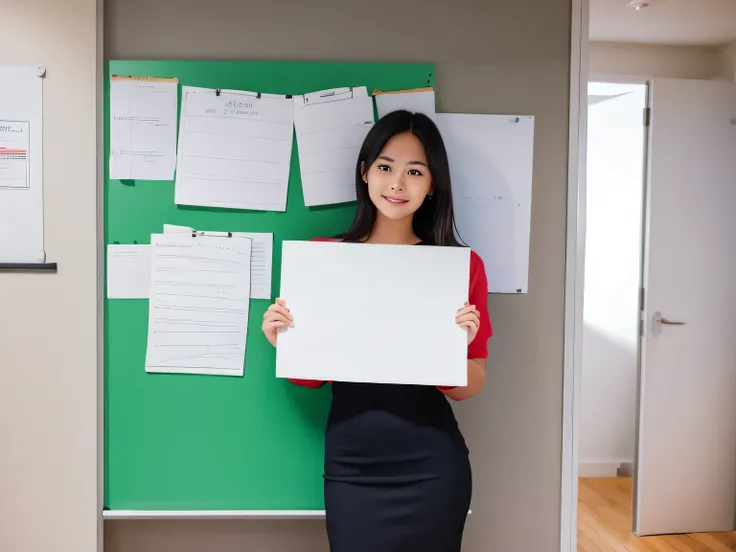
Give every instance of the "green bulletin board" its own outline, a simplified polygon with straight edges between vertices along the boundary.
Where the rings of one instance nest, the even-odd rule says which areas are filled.
[[[299,387],[275,378],[275,352],[260,331],[262,316],[270,301],[251,300],[243,377],[145,373],[145,362],[148,316],[148,300],[106,300],[104,320],[105,362],[104,419],[104,473],[105,509],[118,510],[318,510],[324,509],[322,487],[324,430],[330,402],[329,386],[316,390]],[[212,231],[270,232],[274,233],[272,299],[279,293],[281,241],[334,235],[346,229],[354,214],[354,204],[305,208],[300,181],[297,144],[294,139],[286,213],[177,206],[174,202],[174,182],[108,180],[109,140],[109,75],[178,77],[180,101],[182,85],[285,94],[302,94],[336,87],[366,86],[370,94],[374,89],[393,90],[435,86],[433,64],[404,64],[226,61],[110,61],[107,68],[105,95],[105,146],[104,225],[105,244],[149,244],[151,233],[161,233],[165,223]]]

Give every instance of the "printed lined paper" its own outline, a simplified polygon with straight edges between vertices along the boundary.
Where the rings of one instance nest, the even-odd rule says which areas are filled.
[[[150,294],[151,267],[150,260],[150,245],[125,245],[109,244],[107,248],[107,297],[111,299],[148,299]]]
[[[175,198],[177,204],[257,210],[285,211],[293,137],[293,101],[285,96],[239,91],[183,87]]]
[[[312,206],[342,203],[356,200],[355,179],[356,161],[363,141],[374,124],[373,101],[365,87],[326,90],[294,97],[294,122],[296,133],[305,206]]]
[[[239,238],[244,237],[252,240],[251,268],[251,299],[271,299],[273,233],[232,232],[232,238]],[[164,224],[164,234],[175,233],[186,233],[190,234],[196,230],[189,227]],[[199,235],[224,234],[221,232],[198,231]]]
[[[110,85],[110,157],[109,170],[111,179],[173,180],[176,163],[176,143],[177,131],[178,83],[177,79],[164,79],[130,78],[113,76]]]
[[[246,343],[249,308],[251,240],[246,238],[236,239],[207,237],[178,234],[153,234],[151,242],[151,296],[149,304],[149,326],[146,362],[146,372],[202,374],[242,376]]]

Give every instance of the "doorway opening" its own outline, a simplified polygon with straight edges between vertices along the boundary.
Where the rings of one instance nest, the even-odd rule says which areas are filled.
[[[591,81],[588,85],[586,161],[585,265],[578,457],[578,552],[606,552],[626,543],[632,538],[632,493],[636,445],[636,432],[642,266],[643,211],[645,190],[646,128],[648,83]]]
[[[635,448],[639,315],[642,257],[642,213],[644,193],[645,117],[647,102],[647,84],[634,83],[590,82],[588,89],[586,229],[584,295],[584,311],[579,456],[579,473],[580,477],[632,476]]]
[[[585,243],[579,399],[577,465],[577,552],[651,551],[710,552],[736,549],[734,522],[736,507],[736,402],[736,373],[733,369],[736,353],[733,345],[736,265],[731,238],[736,231],[734,173],[736,86],[731,83],[657,78],[648,83],[590,82],[588,92],[585,155]]]

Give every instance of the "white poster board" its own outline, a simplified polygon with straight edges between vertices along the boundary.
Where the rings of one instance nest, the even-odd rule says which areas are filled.
[[[35,66],[0,66],[0,263],[29,263],[36,264],[45,262],[43,235],[42,114],[42,89],[44,69]]]
[[[276,377],[332,381],[434,385],[467,385],[467,332],[454,321],[456,313],[468,298],[470,253],[469,248],[284,241],[280,295],[293,315],[295,327],[287,329],[278,335]]]
[[[468,245],[483,259],[487,275],[490,293],[527,293],[528,280],[533,162],[534,118],[530,116],[475,114],[454,114],[438,113],[435,118],[447,148],[450,165],[457,231],[462,242]]]

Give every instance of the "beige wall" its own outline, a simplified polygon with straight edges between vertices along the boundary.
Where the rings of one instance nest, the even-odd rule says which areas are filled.
[[[43,64],[48,69],[44,85],[44,157],[45,247],[49,261],[59,262],[58,274],[22,274],[0,273],[0,549],[4,552],[91,552],[97,549],[97,381],[96,170],[97,0],[0,0],[0,64]]]
[[[236,0],[107,0],[105,10],[106,53],[108,58],[208,58],[430,61],[437,63],[438,107],[446,111],[531,113],[537,117],[529,295],[508,297],[492,296],[489,302],[496,330],[490,351],[488,386],[482,395],[456,408],[470,447],[475,471],[474,512],[469,521],[465,550],[475,552],[492,550],[550,552],[559,550],[564,261],[568,127],[570,0],[462,1],[454,6],[442,0],[360,3],[320,0],[307,6],[298,1],[253,4]],[[2,427],[0,549],[11,551],[92,552],[95,542],[95,508],[96,292],[94,120],[95,0],[27,0],[22,3],[0,0],[0,52],[16,52],[16,42],[23,44],[31,62],[43,61],[50,69],[47,93],[47,250],[62,268],[57,276],[0,276],[4,341],[0,350]],[[105,549],[110,552],[267,550],[271,552],[326,551],[323,522],[174,521],[106,522]],[[69,162],[64,157],[69,128],[83,152]]]
[[[622,43],[591,42],[589,46],[589,68],[591,76],[600,75],[621,75],[647,77],[663,77],[705,79],[724,78],[724,65],[722,48],[716,47],[676,46],[653,45]]]
[[[726,80],[732,81],[736,81],[736,41],[728,45],[723,47],[721,51],[721,73]]]

